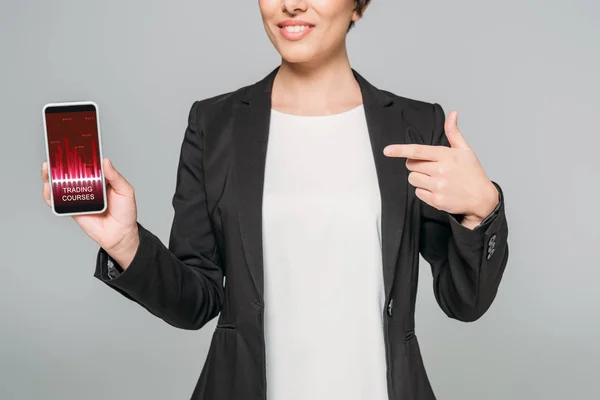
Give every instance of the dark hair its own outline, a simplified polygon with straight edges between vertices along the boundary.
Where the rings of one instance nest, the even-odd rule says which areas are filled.
[[[370,0],[355,0],[355,9],[358,13],[360,17],[362,14],[367,6],[370,2]],[[354,26],[355,22],[351,20],[349,27],[348,28],[348,32]]]

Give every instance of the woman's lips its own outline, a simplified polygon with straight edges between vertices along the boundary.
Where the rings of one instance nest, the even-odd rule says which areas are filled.
[[[279,29],[283,37],[289,40],[299,40],[308,35],[313,29],[313,27],[309,25],[289,25],[285,26],[280,26]]]

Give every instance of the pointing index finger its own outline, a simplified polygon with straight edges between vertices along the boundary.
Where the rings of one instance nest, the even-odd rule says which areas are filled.
[[[384,150],[384,155],[391,157],[399,157],[411,159],[422,160],[437,161],[441,159],[444,148],[443,146],[436,146],[416,144],[397,144],[387,146]]]

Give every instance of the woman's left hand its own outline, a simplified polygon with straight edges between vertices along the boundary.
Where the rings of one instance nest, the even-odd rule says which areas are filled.
[[[477,225],[492,212],[499,202],[497,189],[488,177],[477,157],[465,140],[457,125],[457,111],[452,111],[446,118],[444,130],[451,147],[414,144],[407,144],[389,145],[383,150],[386,156],[407,158],[406,165],[410,172],[408,176],[409,183],[416,187],[416,196],[423,201],[435,208],[453,214],[463,214],[462,224],[471,228]]]

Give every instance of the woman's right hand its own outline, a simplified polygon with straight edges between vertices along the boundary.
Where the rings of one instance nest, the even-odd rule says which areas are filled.
[[[122,268],[126,269],[134,255],[139,244],[139,235],[137,223],[137,211],[134,188],[113,166],[108,158],[103,158],[103,165],[106,181],[107,210],[100,214],[74,215],[72,217],[85,233],[117,261]],[[45,160],[42,165],[43,197],[47,204],[52,208],[48,170],[48,164]]]

